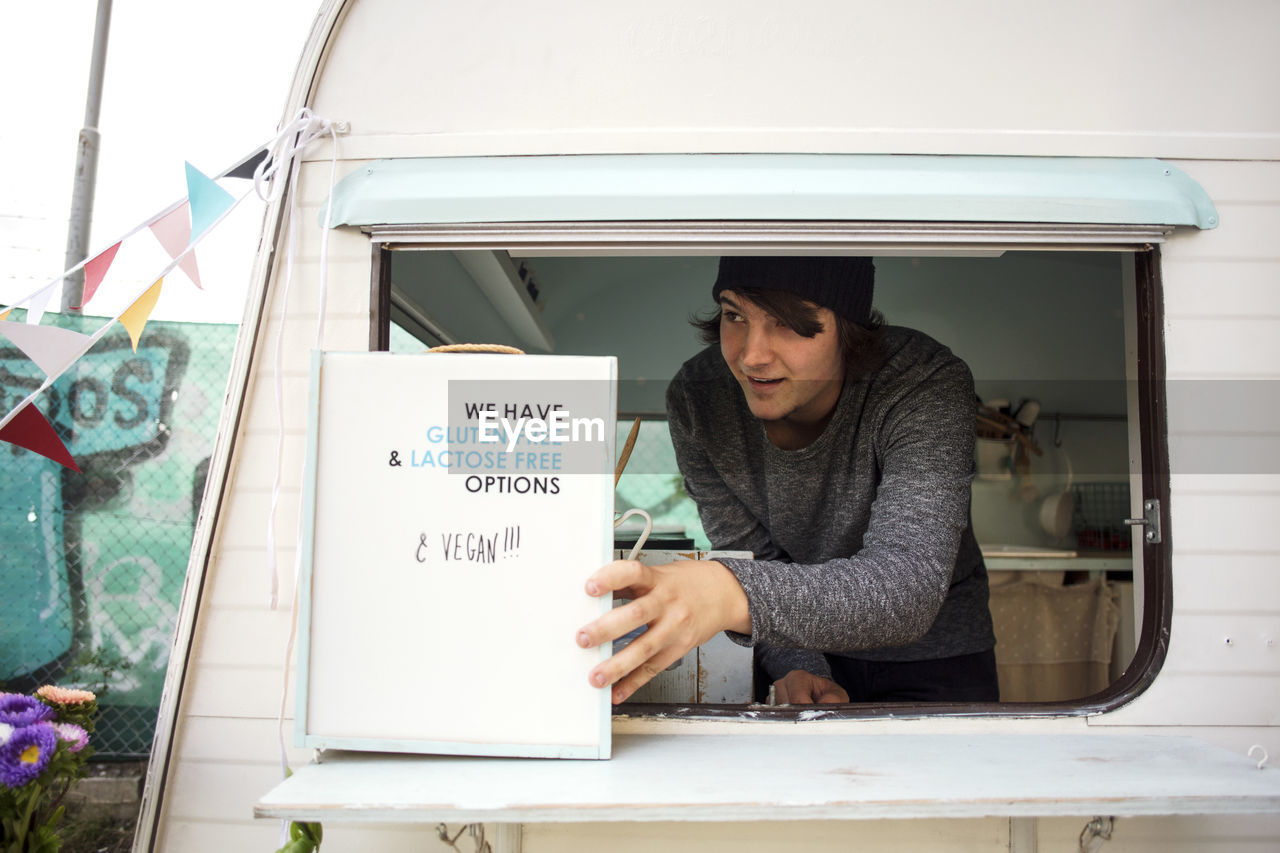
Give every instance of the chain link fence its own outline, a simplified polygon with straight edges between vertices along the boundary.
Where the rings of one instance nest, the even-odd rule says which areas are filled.
[[[148,323],[135,353],[125,330],[117,325],[34,401],[81,468],[80,474],[8,442],[0,445],[0,683],[8,691],[29,691],[46,682],[85,687],[99,693],[101,709],[94,741],[97,758],[144,758],[150,749],[196,519],[237,331],[234,325],[154,322]],[[40,385],[45,374],[17,348],[0,348],[0,408],[6,413]],[[59,325],[89,334],[106,320],[59,315]]]
[[[708,549],[710,544],[702,529],[695,504],[686,492],[676,461],[667,422],[659,419],[641,420],[636,441],[624,472],[618,483],[615,495],[615,512],[620,513],[632,508],[644,509],[651,515],[654,524],[653,531],[645,548]],[[616,531],[615,539],[619,546],[635,540],[643,525],[629,522]],[[618,423],[617,447],[622,448],[634,422],[621,416]]]

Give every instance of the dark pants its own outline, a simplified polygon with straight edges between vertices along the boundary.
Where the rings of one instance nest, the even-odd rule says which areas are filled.
[[[903,662],[886,662],[862,660],[830,654],[826,655],[836,682],[848,692],[852,702],[997,702],[999,694],[994,650],[934,660]]]

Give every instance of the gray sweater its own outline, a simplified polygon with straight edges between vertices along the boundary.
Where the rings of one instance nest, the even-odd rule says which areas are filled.
[[[830,676],[822,651],[880,661],[928,660],[983,651],[994,647],[986,571],[969,519],[975,416],[973,383],[969,368],[946,348],[920,332],[888,326],[870,375],[847,379],[835,411],[823,434],[807,447],[789,452],[774,446],[747,407],[742,392],[714,345],[686,362],[668,389],[667,404],[671,434],[681,472],[713,548],[751,551],[756,559],[724,559],[749,597],[751,635],[729,633],[731,640],[756,647],[761,665],[774,680],[794,668]]]

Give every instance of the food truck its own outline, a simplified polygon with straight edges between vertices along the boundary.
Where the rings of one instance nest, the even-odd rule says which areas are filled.
[[[1211,4],[1015,3],[705,0],[627,4],[328,0],[319,11],[286,102],[286,122],[303,112],[321,129],[267,213],[191,559],[142,806],[135,850],[274,849],[287,821],[323,823],[325,850],[490,849],[497,851],[842,849],[1262,851],[1280,843],[1280,578],[1273,520],[1280,514],[1280,303],[1274,235],[1280,226],[1279,6],[1259,0]],[[713,557],[671,455],[663,405],[666,383],[701,346],[687,318],[710,310],[717,259],[726,255],[862,255],[876,259],[875,305],[890,321],[939,339],[971,366],[980,405],[971,514],[989,572],[1002,696],[998,704],[780,706],[767,703],[747,651],[717,637],[607,715],[601,759],[514,756],[499,749],[430,749],[379,729],[385,707],[400,700],[504,722],[539,718],[559,689],[552,681],[473,703],[469,676],[424,685],[421,673],[455,649],[389,643],[380,655],[319,660],[311,573],[294,571],[316,534],[315,353],[396,353],[427,362],[429,347],[491,343],[540,356],[616,358],[616,452],[638,418],[638,438],[610,511],[644,507],[654,522],[641,559]],[[365,727],[344,737],[323,734],[313,693],[322,671],[364,698],[346,710]],[[458,630],[456,649],[482,642],[493,620],[481,609]],[[372,569],[366,570],[399,625],[406,594]],[[381,636],[386,624],[360,610],[353,635]],[[368,667],[383,680],[371,696],[356,671]]]

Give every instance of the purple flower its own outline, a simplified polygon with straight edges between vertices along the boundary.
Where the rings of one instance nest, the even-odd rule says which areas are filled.
[[[83,727],[73,723],[52,723],[58,739],[68,744],[68,750],[74,754],[80,751],[88,744],[89,734]]]
[[[11,693],[0,693],[0,723],[5,723],[18,728],[51,719],[55,713],[54,709],[33,697],[21,694]]]
[[[11,788],[18,788],[38,777],[48,764],[57,748],[57,735],[52,724],[45,722],[39,722],[15,730],[9,739],[0,749],[0,782]]]

